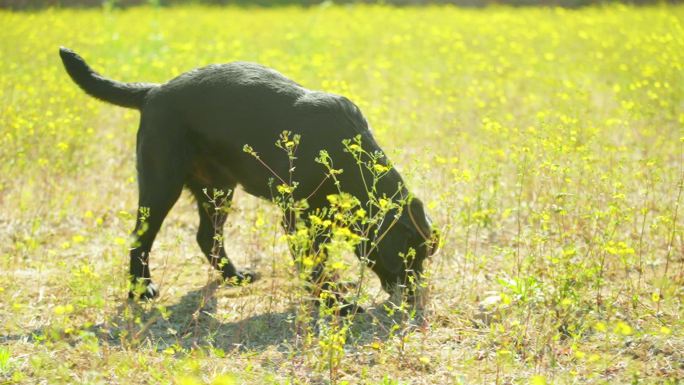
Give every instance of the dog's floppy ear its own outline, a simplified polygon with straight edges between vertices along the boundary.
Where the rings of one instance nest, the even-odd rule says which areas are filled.
[[[400,255],[408,252],[409,243],[408,231],[399,224],[395,224],[390,227],[378,245],[378,251],[375,263],[378,268],[388,275],[388,279],[394,277],[402,273],[405,265],[404,260]],[[386,229],[381,229],[382,233]]]
[[[433,255],[438,249],[440,241],[440,235],[438,231],[432,227],[432,223],[425,211],[423,203],[420,199],[413,197],[410,201],[407,208],[409,211],[409,216],[412,224],[426,243],[428,256]]]

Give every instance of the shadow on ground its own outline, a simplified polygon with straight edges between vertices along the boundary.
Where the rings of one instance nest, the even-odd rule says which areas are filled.
[[[109,320],[74,333],[65,334],[63,330],[49,326],[21,334],[0,336],[0,343],[23,340],[27,342],[34,342],[62,340],[74,345],[87,338],[96,338],[100,345],[152,348],[161,351],[170,347],[223,349],[223,351],[246,350],[259,353],[269,349],[284,351],[298,345],[297,339],[307,327],[316,332],[321,323],[331,323],[335,321],[332,317],[321,318],[314,314],[314,306],[310,306],[312,321],[305,323],[297,322],[297,309],[293,308],[250,315],[237,321],[222,322],[217,314],[218,303],[216,292],[219,286],[215,281],[201,288],[188,292],[176,303],[165,308],[154,304],[139,304],[135,302],[125,302],[118,307],[116,313]],[[392,334],[393,326],[398,324],[403,332],[413,329],[417,325],[402,321],[402,316],[396,313],[391,317],[384,309],[384,302],[355,316],[347,342],[350,347],[362,345],[375,341],[386,341]]]

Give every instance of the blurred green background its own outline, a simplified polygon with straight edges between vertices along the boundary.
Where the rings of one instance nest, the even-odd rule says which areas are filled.
[[[239,5],[271,6],[290,5],[301,5],[308,6],[328,2],[339,4],[356,3],[391,4],[400,5],[454,4],[459,6],[478,7],[500,4],[518,6],[551,6],[578,7],[590,5],[612,4],[616,3],[637,4],[682,3],[680,0],[568,0],[337,0],[333,1],[327,0],[0,0],[0,8],[19,9],[32,9],[50,7],[127,7],[146,4],[164,6],[182,4]]]

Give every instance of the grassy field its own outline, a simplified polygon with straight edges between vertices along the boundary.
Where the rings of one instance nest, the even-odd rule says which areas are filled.
[[[574,10],[494,8],[467,10],[445,7],[322,6],[305,9],[191,8],[110,10],[49,10],[33,13],[0,12],[0,345],[0,383],[151,384],[324,383],[421,384],[681,383],[684,378],[684,238],[682,233],[684,160],[684,6],[634,8],[618,6]],[[166,221],[152,255],[153,274],[162,290],[158,301],[138,305],[126,302],[129,234],[134,224],[137,195],[134,154],[138,112],[106,105],[83,94],[66,76],[56,51],[61,44],[77,50],[102,74],[124,81],[165,81],[186,70],[209,63],[248,60],[271,66],[307,87],[347,95],[363,109],[379,141],[442,230],[443,245],[429,264],[429,300],[422,319],[395,309],[372,276],[361,281],[367,312],[350,321],[329,316],[303,318],[310,310],[290,258],[275,206],[238,191],[226,230],[227,247],[232,260],[263,275],[260,281],[243,288],[219,287],[194,240],[197,222],[193,199],[184,194]],[[353,273],[357,263],[347,255]]]

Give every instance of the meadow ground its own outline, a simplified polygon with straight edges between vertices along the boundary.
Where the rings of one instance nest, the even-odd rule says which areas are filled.
[[[684,241],[682,231],[684,116],[684,6],[586,8],[575,10],[524,8],[459,9],[447,7],[404,8],[324,5],[310,8],[210,8],[57,10],[0,15],[0,383],[156,384],[299,383],[465,384],[484,383],[680,383],[684,377]],[[137,198],[134,153],[138,112],[106,105],[83,94],[66,76],[56,51],[61,44],[74,49],[105,75],[125,81],[164,81],[184,71],[208,63],[247,60],[271,66],[308,87],[343,94],[356,101],[366,114],[377,137],[416,194],[424,199],[444,242],[429,264],[429,299],[422,320],[395,309],[372,276],[361,281],[367,313],[350,322],[327,316],[307,317],[306,296],[296,278],[275,206],[238,191],[225,233],[231,259],[262,274],[262,280],[243,288],[214,287],[212,273],[195,243],[196,215],[193,201],[185,194],[167,219],[152,254],[153,273],[162,290],[158,301],[139,305],[127,303],[127,251]],[[352,279],[359,264],[346,255]]]

